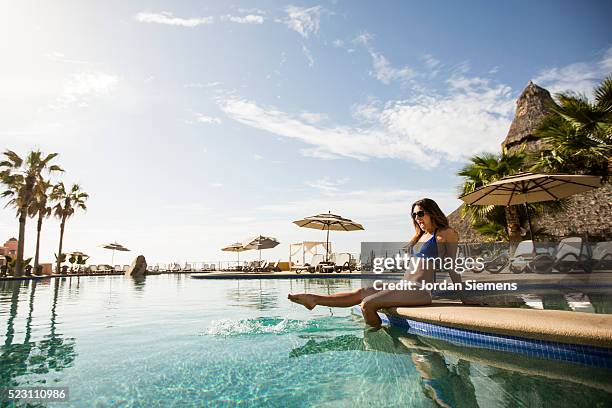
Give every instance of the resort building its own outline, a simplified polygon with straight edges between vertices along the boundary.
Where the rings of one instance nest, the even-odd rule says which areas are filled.
[[[18,242],[19,241],[15,238],[10,238],[10,239],[6,241],[3,245],[4,246],[0,246],[0,255],[2,256],[7,255],[11,256],[15,256],[17,252]]]

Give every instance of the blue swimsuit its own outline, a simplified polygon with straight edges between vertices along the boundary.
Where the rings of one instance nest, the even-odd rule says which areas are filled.
[[[438,252],[436,236],[435,230],[434,233],[430,239],[423,243],[420,243],[421,245],[420,251],[414,254],[415,257],[428,258],[434,258],[438,257]]]

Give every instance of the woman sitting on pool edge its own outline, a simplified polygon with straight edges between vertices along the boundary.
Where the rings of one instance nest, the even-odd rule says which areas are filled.
[[[420,287],[420,281],[433,283],[434,279],[434,270],[419,267],[415,273],[407,272],[403,279],[415,282],[416,290],[378,290],[372,287],[361,288],[351,292],[343,292],[330,295],[302,294],[288,295],[288,299],[293,302],[301,304],[310,310],[318,305],[332,307],[350,307],[360,304],[366,324],[376,328],[380,327],[382,322],[377,312],[379,309],[391,307],[424,306],[432,303],[432,296],[431,292]],[[411,211],[415,233],[409,244],[414,249],[420,249],[414,256],[425,258],[455,258],[459,236],[457,232],[449,226],[448,220],[435,201],[428,198],[424,198],[413,203]],[[461,283],[461,276],[452,269],[448,271],[453,283]],[[468,303],[465,299],[461,291],[461,299],[464,303]]]

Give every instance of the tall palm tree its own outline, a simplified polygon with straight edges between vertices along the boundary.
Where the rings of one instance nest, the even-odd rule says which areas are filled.
[[[54,206],[54,215],[60,219],[60,238],[56,264],[56,271],[60,271],[62,259],[63,238],[65,229],[66,220],[72,216],[77,209],[86,210],[87,208],[85,203],[89,196],[87,193],[83,192],[78,184],[73,184],[69,190],[66,190],[64,183],[61,182],[54,186],[50,198],[58,203]]]
[[[551,107],[551,112],[536,133],[536,136],[542,138],[548,146],[539,156],[534,169],[544,169],[550,171],[574,173],[587,173],[608,176],[608,170],[612,156],[612,76],[608,76],[594,91],[595,100],[591,102],[586,96],[569,93],[563,93],[555,95],[558,103]]]
[[[512,154],[504,148],[500,154],[486,153],[479,155],[473,156],[468,164],[459,171],[458,175],[464,177],[464,182],[461,188],[462,195],[472,192],[478,188],[505,177],[520,172],[525,163],[526,156],[522,150]],[[464,205],[464,215],[471,216],[473,225],[479,226],[482,232],[491,231],[491,235],[497,238],[500,237],[500,207],[490,206]],[[519,211],[517,206],[507,206],[503,208],[505,221],[504,227],[507,231],[508,240],[512,243],[520,242],[521,238]]]
[[[35,199],[34,192],[35,185],[41,178],[46,169],[49,173],[53,172],[64,171],[58,166],[49,164],[58,154],[54,153],[44,156],[42,152],[38,151],[33,151],[29,153],[25,160],[11,150],[7,150],[2,154],[6,157],[0,164],[0,180],[8,188],[0,195],[3,197],[12,197],[7,204],[16,208],[19,221],[19,236],[15,272],[15,276],[21,276],[23,271],[23,264],[26,221],[29,209]]]
[[[41,178],[36,185],[34,191],[35,199],[29,209],[29,213],[30,217],[38,216],[37,225],[37,230],[36,247],[34,261],[34,272],[38,274],[39,262],[40,238],[42,227],[43,219],[51,215],[52,211],[52,208],[49,204],[49,196],[51,192],[52,186],[51,182],[49,180],[45,180]]]

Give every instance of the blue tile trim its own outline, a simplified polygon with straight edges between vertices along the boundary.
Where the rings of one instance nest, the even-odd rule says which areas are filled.
[[[583,345],[569,344],[502,335],[478,331],[455,328],[387,315],[379,313],[383,322],[401,328],[406,329],[408,333],[428,337],[439,339],[462,346],[517,353],[532,357],[570,362],[588,366],[612,369],[612,349]],[[358,315],[362,314],[359,306],[355,306],[352,311]]]

